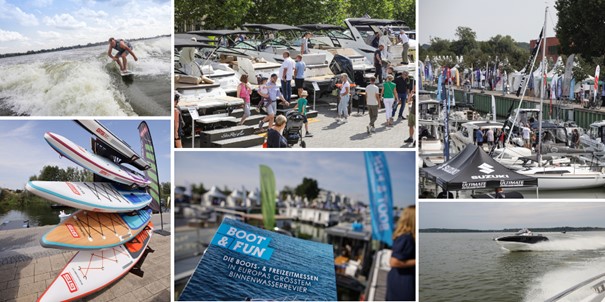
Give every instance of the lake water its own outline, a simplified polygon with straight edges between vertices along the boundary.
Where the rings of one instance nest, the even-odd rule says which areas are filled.
[[[59,216],[60,209],[52,209],[50,206],[50,202],[46,204],[39,204],[31,205],[25,208],[18,210],[10,210],[6,212],[0,212],[0,224],[11,221],[21,221],[30,220],[30,227],[38,226],[51,225],[55,225],[59,223]],[[64,208],[66,213],[71,213],[76,210]],[[1,230],[6,228],[0,227]]]
[[[129,69],[135,73],[134,77],[121,77],[118,66],[107,55],[106,45],[0,59],[0,115],[61,116],[165,116],[170,114],[171,40],[168,36],[146,40],[132,41],[133,49],[139,60],[136,62],[128,55]]]
[[[419,251],[420,301],[494,301],[498,302],[517,301],[543,301],[580,282],[605,271],[605,232],[578,232],[565,234],[559,233],[543,233],[551,241],[536,244],[531,252],[509,252],[501,248],[492,238],[510,234],[498,233],[419,233]],[[565,301],[578,301],[590,293],[590,288],[574,296],[566,297]]]

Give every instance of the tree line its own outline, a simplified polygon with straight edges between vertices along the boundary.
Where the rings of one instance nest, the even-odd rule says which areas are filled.
[[[202,29],[229,29],[241,27],[245,23],[258,23],[263,24],[276,23],[294,25],[317,23],[330,24],[344,26],[343,20],[350,17],[361,17],[367,14],[374,19],[393,19],[402,20],[411,28],[415,28],[415,0],[375,0],[371,1],[361,0],[324,0],[320,1],[310,0],[208,0],[204,1],[190,0],[175,0],[175,32],[184,32]]]
[[[556,36],[559,40],[560,46],[558,51],[564,62],[572,54],[576,54],[576,61],[577,65],[573,70],[573,74],[576,79],[586,79],[588,75],[593,76],[597,65],[605,66],[605,35],[601,34],[605,31],[605,15],[601,14],[603,4],[599,1],[586,1],[580,5],[574,0],[557,0],[554,7],[557,11],[558,21],[555,27]],[[430,45],[423,45],[420,51],[420,59],[424,60],[427,55],[432,57],[436,56],[449,57],[440,62],[445,66],[453,66],[456,62],[452,60],[457,56],[464,56],[464,61],[460,66],[466,68],[481,66],[495,62],[497,56],[501,61],[507,58],[508,64],[503,67],[509,72],[514,69],[519,70],[523,68],[529,56],[529,43],[515,41],[512,37],[499,35],[493,37],[486,41],[477,41],[475,32],[467,27],[458,27],[456,31],[456,40],[450,40],[439,38],[431,38]],[[548,65],[552,68],[555,63],[551,61]],[[601,73],[605,73],[605,68]]]
[[[489,230],[463,229],[432,228],[427,228],[425,229],[419,229],[419,232],[424,233],[514,233],[518,232],[521,228],[509,228]],[[531,228],[531,231],[535,233],[542,232],[572,232],[595,231],[605,231],[605,228],[599,227],[573,227],[566,226],[562,227],[538,228]]]
[[[53,52],[68,50],[88,47],[104,45],[108,44],[107,40],[102,42],[93,42],[85,44],[86,45],[80,44],[76,45],[45,49],[37,50],[30,50],[26,52],[0,54],[0,59],[3,58],[19,56],[26,55],[38,54],[42,53]],[[139,38],[133,39],[127,39],[130,41],[137,41],[151,39],[170,35],[159,35],[154,37]]]

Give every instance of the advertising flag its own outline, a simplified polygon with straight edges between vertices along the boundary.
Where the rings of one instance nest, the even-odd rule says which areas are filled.
[[[147,177],[151,182],[149,186],[149,193],[152,197],[152,202],[150,206],[155,211],[160,211],[160,201],[161,201],[159,180],[157,170],[157,166],[155,152],[152,139],[148,125],[144,120],[138,126],[141,144],[141,154],[145,160],[150,164],[150,168],[144,171]]]
[[[275,178],[272,169],[264,165],[260,165],[260,183],[261,205],[263,217],[263,221],[265,229],[269,230],[273,230],[275,226],[275,219],[276,199]]]
[[[383,152],[376,151],[364,152],[365,158],[370,203],[373,239],[385,242],[388,246],[392,246],[393,214],[393,205],[391,185],[390,175],[386,158]]]

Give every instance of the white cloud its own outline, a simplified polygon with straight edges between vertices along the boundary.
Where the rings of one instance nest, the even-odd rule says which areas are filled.
[[[42,37],[47,39],[51,39],[52,40],[61,38],[61,34],[57,32],[53,31],[37,31],[37,34]]]
[[[0,42],[17,41],[21,41],[28,40],[27,38],[20,34],[21,33],[11,31],[7,31],[0,29]]]
[[[104,11],[103,10],[97,11],[91,9],[85,8],[81,8],[80,10],[76,11],[76,14],[83,17],[88,18],[104,18],[108,17],[108,14]]]
[[[26,26],[36,26],[39,24],[37,18],[33,14],[29,14],[23,11],[18,7],[4,1],[0,0],[0,19],[15,20],[21,25]]]
[[[76,20],[74,17],[69,14],[62,14],[60,15],[56,15],[52,17],[44,17],[43,21],[47,26],[51,26],[62,29],[66,29],[71,30],[81,28],[86,26],[86,22]]]

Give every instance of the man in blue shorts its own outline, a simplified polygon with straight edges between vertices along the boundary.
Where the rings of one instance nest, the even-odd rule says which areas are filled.
[[[138,59],[134,52],[132,51],[133,47],[128,41],[121,39],[116,39],[112,37],[108,40],[109,44],[109,48],[107,54],[113,60],[117,62],[120,67],[120,71],[123,73],[128,71],[127,66],[127,61],[126,56],[130,53],[136,62]],[[119,51],[114,57],[112,54],[112,49]]]

